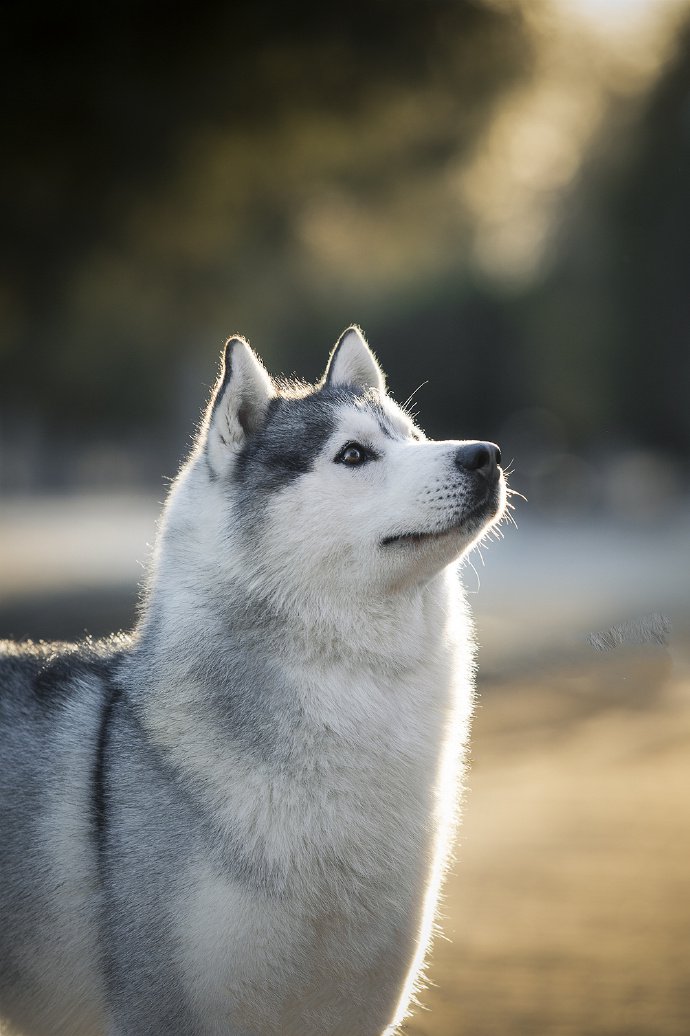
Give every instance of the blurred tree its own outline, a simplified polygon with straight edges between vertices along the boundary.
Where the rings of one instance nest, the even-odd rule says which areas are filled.
[[[353,2],[346,9],[316,4],[203,4],[175,16],[148,0],[98,8],[41,1],[6,11],[1,74],[4,80],[3,260],[0,272],[0,442],[30,444],[32,465],[52,445],[125,438],[130,455],[154,454],[150,470],[173,466],[183,444],[170,427],[187,427],[204,396],[222,337],[235,330],[249,335],[272,368],[319,377],[325,350],[346,322],[362,322],[402,398],[429,377],[417,399],[430,433],[497,437],[509,414],[536,408],[563,429],[565,448],[587,450],[625,442],[663,448],[687,459],[690,443],[688,313],[688,220],[690,31],[677,34],[675,59],[664,65],[650,94],[609,88],[601,52],[566,31],[550,50],[555,4],[458,0]],[[546,259],[516,286],[488,276],[472,250],[478,216],[467,199],[466,172],[480,153],[472,188],[490,206],[494,229],[507,228],[520,256],[535,228],[510,224],[513,182],[546,211],[561,201]],[[558,113],[571,110],[595,127],[597,105],[605,112],[599,132],[569,143]],[[530,185],[540,147],[566,186]],[[519,127],[519,99],[533,90],[542,121]],[[497,113],[521,131],[500,150],[493,135]],[[554,61],[569,62],[569,78],[553,80]],[[55,475],[57,449],[45,466]]]
[[[513,318],[522,338],[521,358],[527,367],[534,400],[561,415],[574,445],[601,453],[614,452],[622,444],[665,451],[686,466],[690,448],[690,409],[686,403],[690,378],[690,292],[686,283],[690,262],[690,26],[687,18],[685,27],[677,34],[672,56],[648,96],[611,96],[609,108],[577,183],[570,192],[553,263],[546,276],[528,289],[518,302]]]
[[[620,320],[619,348],[615,358],[620,387],[617,394],[622,425],[634,429],[640,441],[669,450],[686,461],[690,455],[690,145],[690,21],[678,38],[676,57],[648,99],[629,172],[613,213],[620,236],[620,264],[617,282]]]
[[[345,8],[320,4],[201,4],[175,15],[148,1],[96,7],[77,3],[56,6],[45,1],[7,9],[3,44],[5,261],[0,292],[5,311],[0,357],[0,404],[6,415],[33,409],[54,430],[156,423],[174,407],[185,356],[200,348],[206,365],[226,332],[256,330],[305,354],[307,336],[328,323],[326,346],[343,322],[359,315],[353,303],[363,286],[339,287],[305,259],[304,236],[323,234],[340,198],[343,220],[368,207],[386,206],[394,196],[414,201],[414,184],[470,143],[493,99],[528,66],[529,52],[519,17],[474,2],[353,2]],[[407,211],[407,249],[424,214]]]

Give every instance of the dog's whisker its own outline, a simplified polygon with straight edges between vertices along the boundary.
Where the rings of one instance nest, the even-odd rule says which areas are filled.
[[[420,390],[422,388],[429,383],[427,379],[419,384],[408,397],[406,401],[402,404],[401,409],[407,412],[407,409],[414,397]]]

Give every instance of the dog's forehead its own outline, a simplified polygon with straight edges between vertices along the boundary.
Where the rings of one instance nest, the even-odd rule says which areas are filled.
[[[365,399],[346,402],[336,409],[335,414],[338,429],[344,434],[363,435],[374,437],[382,435],[390,439],[406,438],[410,431],[410,426],[396,406],[386,399]]]
[[[313,455],[319,452],[333,434],[349,428],[373,433],[378,431],[390,437],[403,436],[409,433],[408,423],[392,401],[373,392],[360,392],[342,388],[335,390],[324,388],[300,397],[277,397],[271,404],[262,437],[273,442],[296,438],[308,446]]]
[[[238,458],[235,470],[235,480],[246,481],[252,471],[272,472],[288,480],[309,470],[314,460],[333,433],[336,425],[334,410],[330,401],[315,394],[298,397],[277,396],[271,400],[263,425],[248,440]]]
[[[264,426],[259,435],[262,439],[274,442],[292,436],[312,442],[323,442],[332,432],[336,423],[335,409],[331,401],[315,393],[299,398],[279,396],[271,401]]]
[[[361,392],[348,388],[331,389],[327,386],[300,394],[289,392],[275,396],[269,404],[264,423],[248,440],[238,457],[233,471],[233,481],[240,491],[242,506],[256,509],[257,500],[285,487],[313,469],[318,457],[334,445],[332,439],[380,439],[383,435],[392,440],[408,437],[411,425],[395,405],[373,391]]]
[[[234,474],[235,481],[246,484],[259,482],[263,488],[276,488],[311,469],[316,459],[338,428],[338,413],[355,402],[356,393],[322,389],[298,395],[290,393],[276,395],[269,404],[264,423],[248,440],[237,459]]]

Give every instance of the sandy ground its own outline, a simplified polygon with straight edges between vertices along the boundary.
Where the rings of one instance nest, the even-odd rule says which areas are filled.
[[[472,762],[457,861],[448,883],[443,938],[436,941],[430,971],[433,986],[421,996],[425,1010],[417,1012],[405,1030],[407,1036],[688,1036],[690,1024],[690,678],[673,667],[667,650],[621,648],[586,664],[528,680],[485,686],[475,725]]]

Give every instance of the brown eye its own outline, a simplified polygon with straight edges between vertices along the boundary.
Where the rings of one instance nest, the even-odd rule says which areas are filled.
[[[336,461],[351,467],[358,466],[362,464],[368,459],[368,455],[366,449],[358,444],[354,443],[350,443],[344,447],[337,456]]]

